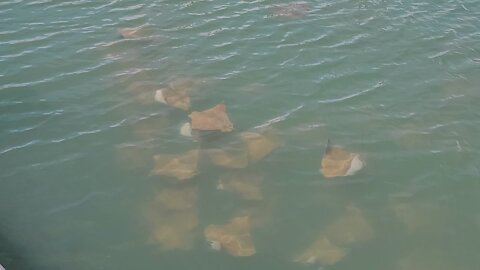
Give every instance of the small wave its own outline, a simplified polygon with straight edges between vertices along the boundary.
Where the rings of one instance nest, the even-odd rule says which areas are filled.
[[[113,194],[107,192],[99,191],[95,191],[89,193],[78,200],[73,202],[63,204],[63,205],[53,208],[44,212],[46,213],[44,214],[49,215],[54,214],[78,207],[92,200],[93,198],[98,197],[105,197]]]
[[[28,147],[34,145],[38,144],[41,141],[39,140],[33,140],[22,145],[12,146],[0,151],[0,155],[2,155],[12,151]]]
[[[278,116],[266,121],[263,123],[254,127],[256,129],[264,128],[272,125],[272,124],[280,122],[286,120],[289,116],[298,111],[304,107],[303,103],[302,105],[299,105],[299,106],[289,110],[285,113],[279,116]]]
[[[380,81],[374,86],[358,92],[345,96],[337,98],[332,99],[320,100],[316,102],[323,104],[330,103],[332,103],[341,102],[347,100],[360,96],[361,96],[375,90],[376,89],[382,86],[383,86],[383,81]]]

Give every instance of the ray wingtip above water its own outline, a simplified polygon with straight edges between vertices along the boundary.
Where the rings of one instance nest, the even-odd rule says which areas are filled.
[[[327,178],[331,178],[345,176],[351,176],[355,174],[359,171],[364,167],[364,163],[361,158],[359,154],[346,151],[342,146],[336,145],[331,145],[330,140],[327,140],[327,145],[320,163],[320,172],[323,176]]]
[[[180,129],[180,134],[183,136],[188,137],[192,137],[192,128],[190,123],[187,122],[183,124]]]
[[[167,100],[166,102],[163,92],[164,89],[162,88],[163,89],[159,89],[155,91],[155,95],[154,97],[155,101],[165,104],[167,104]]]

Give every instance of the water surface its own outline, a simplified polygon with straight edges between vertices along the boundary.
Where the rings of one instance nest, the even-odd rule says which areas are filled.
[[[293,18],[274,16],[274,7],[289,1],[153,1],[39,1],[5,0],[0,5],[0,263],[9,269],[318,269],[322,264],[295,264],[294,257],[308,247],[322,231],[337,220],[352,205],[361,210],[374,232],[373,238],[348,245],[346,256],[335,265],[324,265],[325,269],[392,270],[421,269],[477,269],[480,217],[478,212],[480,180],[479,164],[480,100],[480,1],[470,0],[413,1],[347,0],[307,1],[307,14]],[[195,178],[181,182],[169,177],[151,176],[153,154],[180,153],[199,147],[199,143],[179,135],[179,126],[188,120],[186,112],[139,98],[138,91],[149,91],[185,79],[200,81],[192,97],[192,110],[204,110],[224,101],[235,131],[212,139],[201,148],[218,147],[237,139],[240,133],[270,126],[283,141],[285,145],[245,170],[263,175],[263,202],[256,204],[216,189],[218,177],[231,171],[202,162]],[[198,191],[198,219],[193,246],[188,250],[163,250],[152,238],[145,210],[159,191],[191,186]],[[252,230],[257,253],[252,257],[238,258],[211,249],[201,233],[208,224],[225,224],[241,210],[259,205],[269,222]],[[354,176],[326,180],[318,171],[327,139],[363,156],[367,166]],[[141,36],[123,40],[116,29],[124,27],[142,27]]]

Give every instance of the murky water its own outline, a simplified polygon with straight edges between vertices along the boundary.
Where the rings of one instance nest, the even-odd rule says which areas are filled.
[[[0,6],[0,262],[7,269],[314,269],[399,270],[478,270],[480,237],[479,190],[480,78],[480,1],[470,0],[414,1],[349,0],[292,2],[284,1],[108,1],[2,0]],[[181,125],[189,121],[189,112],[206,110],[222,102],[235,129],[231,132],[203,135],[197,140],[179,135]],[[365,167],[351,176],[327,178],[319,171],[327,140],[360,157]],[[185,90],[192,101],[187,111],[154,101],[155,90],[167,87]],[[134,28],[125,39],[118,29]]]

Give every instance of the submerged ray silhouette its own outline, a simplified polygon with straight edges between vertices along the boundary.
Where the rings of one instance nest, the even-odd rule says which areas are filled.
[[[256,253],[255,247],[252,239],[250,233],[251,226],[249,216],[234,217],[228,224],[222,225],[210,225],[205,228],[204,233],[206,239],[215,247],[222,248],[232,256],[240,256],[238,257],[250,256]]]
[[[248,153],[243,149],[210,149],[207,153],[212,163],[218,166],[222,167],[238,169],[245,168],[247,167],[249,162],[248,157]]]
[[[198,200],[197,189],[189,187],[185,188],[168,188],[164,189],[156,195],[154,199],[145,210],[145,216],[151,228],[151,240],[158,244],[161,250],[187,250],[192,248],[195,240],[195,229],[199,223],[198,216],[197,202]]]
[[[199,150],[191,150],[186,153],[181,155],[174,155],[170,154],[162,155],[155,155],[154,158],[155,165],[151,173],[153,175],[161,175],[173,177],[177,178],[179,180],[184,180],[192,178],[196,174],[197,170],[197,166],[199,158]]]
[[[274,6],[272,9],[272,15],[276,17],[284,17],[292,19],[298,19],[304,17],[310,9],[309,3],[305,2],[293,2],[295,3],[291,3]]]
[[[303,263],[313,263],[318,262],[327,265],[332,265],[338,262],[347,255],[347,248],[352,244],[356,242],[370,240],[373,236],[374,232],[370,224],[364,216],[362,211],[354,205],[348,205],[345,213],[338,219],[321,231],[317,239],[299,255],[295,259],[295,261]]]
[[[129,39],[138,38],[141,32],[142,28],[140,27],[128,27],[124,28],[118,28],[117,31],[120,35],[122,38]]]
[[[188,79],[178,79],[171,82],[165,87],[157,90],[154,95],[154,99],[158,102],[166,104],[173,107],[181,109],[185,111],[189,111],[191,104],[191,99],[190,97],[191,93],[201,82],[200,80]]]
[[[261,188],[261,184],[264,178],[259,174],[243,172],[230,172],[232,173],[225,174],[220,177],[217,187],[218,189],[227,191],[239,194],[241,198],[245,200],[250,200],[257,201],[263,199]]]
[[[245,132],[240,135],[242,139],[246,145],[250,161],[253,162],[259,161],[276,149],[284,145],[280,139],[273,135],[271,131],[268,131],[263,133]]]

